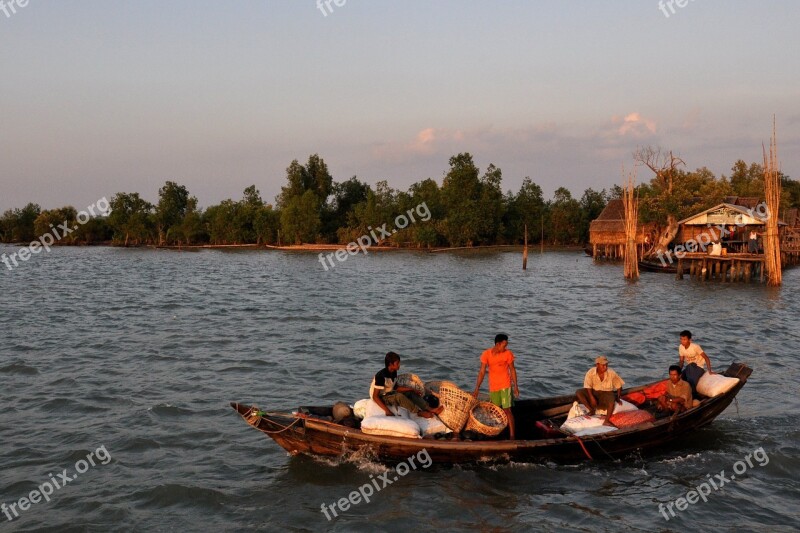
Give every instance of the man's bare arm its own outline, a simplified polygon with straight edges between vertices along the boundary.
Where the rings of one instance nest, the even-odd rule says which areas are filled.
[[[486,363],[481,363],[481,367],[479,371],[475,388],[473,395],[476,399],[477,398],[479,391],[481,385],[485,375],[486,367]]]
[[[380,389],[374,387],[373,392],[372,400],[380,407],[381,407],[387,416],[394,416],[394,413],[391,412],[385,404],[379,394]]]

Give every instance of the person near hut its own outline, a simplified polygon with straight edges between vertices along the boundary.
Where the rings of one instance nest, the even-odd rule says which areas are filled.
[[[624,382],[614,370],[608,368],[608,358],[601,355],[595,359],[595,366],[586,373],[584,381],[584,387],[576,391],[577,400],[589,410],[588,414],[593,416],[598,408],[606,410],[606,415],[603,425],[611,426],[610,418],[614,411],[616,403],[622,404],[621,393]]]
[[[758,233],[754,228],[749,232],[748,245],[748,253],[757,254],[759,249],[758,240]]]
[[[671,365],[669,368],[669,381],[666,392],[658,398],[658,410],[679,413],[691,408],[693,405],[692,388],[689,383],[681,379],[681,368],[677,365]]]
[[[685,330],[680,333],[679,358],[678,366],[681,368],[681,378],[689,383],[695,396],[698,381],[707,370],[709,374],[713,374],[710,359],[700,346],[692,341],[692,334],[689,330]]]
[[[402,407],[424,418],[431,418],[444,410],[443,405],[433,408],[414,390],[408,387],[396,386],[397,372],[400,367],[400,356],[394,352],[389,351],[385,357],[385,367],[374,376],[370,388],[370,397],[384,412],[388,416],[395,416],[388,406],[395,406]]]
[[[485,376],[487,368],[489,372],[489,381],[490,401],[494,404],[503,409],[508,419],[509,436],[510,440],[515,440],[515,423],[512,411],[513,399],[519,397],[518,381],[514,363],[514,355],[508,348],[508,336],[504,334],[498,334],[495,338],[495,343],[493,347],[486,350],[481,354],[480,360],[481,364],[473,396],[477,399],[479,390]]]

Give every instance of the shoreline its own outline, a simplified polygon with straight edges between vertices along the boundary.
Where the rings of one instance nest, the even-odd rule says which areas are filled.
[[[134,245],[128,246],[116,245],[106,241],[105,243],[57,244],[51,245],[51,248],[96,248],[100,247],[140,249],[157,249],[187,251],[236,249],[243,250],[282,251],[299,252],[333,252],[346,249],[346,244],[308,244],[281,246],[260,244],[238,244],[216,245],[209,244],[199,245]],[[435,247],[431,248],[394,246],[370,246],[367,250],[381,252],[404,251],[432,253],[453,252],[486,252],[490,251],[505,252],[520,252],[524,251],[524,245],[483,245],[485,246],[459,247]],[[546,251],[583,251],[585,246],[577,245],[555,245],[547,244],[542,247]],[[0,243],[2,246],[23,248],[28,246],[28,243]],[[528,245],[529,253],[536,253],[541,245]]]

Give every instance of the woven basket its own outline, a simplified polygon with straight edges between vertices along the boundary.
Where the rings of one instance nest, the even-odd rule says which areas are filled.
[[[436,380],[432,381],[425,382],[425,394],[431,394],[439,399],[440,396],[440,389],[442,384],[447,384],[453,387],[458,387],[455,383],[445,380]]]
[[[490,402],[481,402],[470,411],[469,419],[465,428],[489,436],[496,436],[506,428],[508,423],[508,419],[506,414],[502,408]]]
[[[416,374],[410,373],[399,375],[395,383],[395,387],[400,386],[411,388],[421,396],[425,394],[425,383]]]
[[[455,432],[460,432],[466,423],[470,415],[470,411],[478,402],[472,395],[462,390],[450,382],[443,382],[439,388],[439,395],[440,405],[444,407],[443,412],[438,415],[442,422]]]

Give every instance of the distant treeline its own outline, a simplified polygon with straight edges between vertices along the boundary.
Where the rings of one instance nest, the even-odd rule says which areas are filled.
[[[33,203],[21,209],[7,210],[0,219],[0,242],[30,242],[62,222],[79,229],[64,237],[61,244],[88,244],[110,242],[119,245],[147,245],[348,243],[385,223],[391,225],[397,216],[425,203],[431,215],[429,221],[412,224],[389,237],[389,244],[419,247],[521,244],[527,223],[530,243],[538,243],[543,236],[547,244],[573,245],[588,242],[590,222],[597,217],[611,199],[620,197],[620,187],[599,191],[588,188],[578,200],[564,186],[557,189],[552,199],[545,201],[541,187],[526,177],[517,193],[501,191],[502,171],[491,163],[482,175],[469,152],[450,157],[449,169],[440,185],[431,178],[413,184],[407,191],[394,190],[383,180],[373,187],[355,177],[335,183],[323,159],[312,154],[304,166],[295,159],[286,170],[286,183],[273,205],[264,202],[254,184],[246,189],[241,200],[228,199],[202,210],[186,187],[168,180],[159,192],[156,206],[141,198],[139,193],[117,193],[110,201],[111,215],[77,225],[77,210],[71,206],[45,211]],[[709,207],[729,195],[763,197],[763,173],[760,165],[736,161],[730,178],[717,178],[705,167],[692,172],[675,171],[666,195],[663,181],[657,177],[639,187],[642,219],[662,223],[668,214],[679,216],[688,210]],[[785,207],[800,207],[800,183],[783,176]]]

